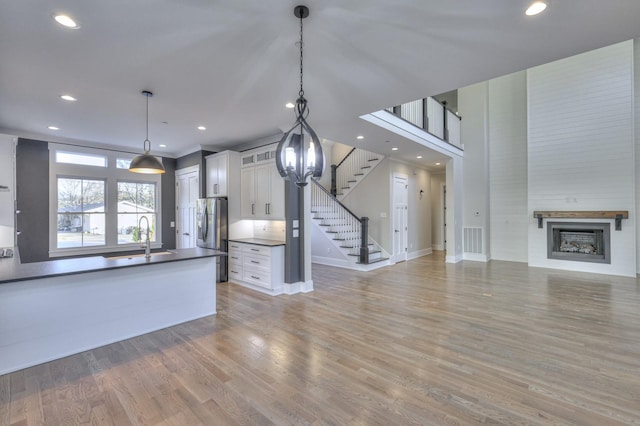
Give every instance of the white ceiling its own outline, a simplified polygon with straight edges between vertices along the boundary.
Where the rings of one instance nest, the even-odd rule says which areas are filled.
[[[145,135],[145,98],[139,93],[146,88],[156,95],[150,99],[150,138],[154,154],[179,155],[199,145],[230,147],[286,130],[294,121],[293,111],[284,108],[285,102],[296,100],[298,89],[298,20],[292,14],[298,0],[119,0],[99,1],[58,0],[5,0],[0,2],[0,128],[5,132],[51,140],[69,140],[118,146],[140,152]],[[312,15],[304,21],[305,89],[311,112],[308,120],[320,137],[390,155],[392,145],[401,147],[393,156],[412,160],[423,148],[365,122],[357,117],[389,106],[440,93],[639,36],[640,0],[551,0],[547,12],[529,19],[523,13],[530,0],[307,0]],[[82,27],[72,31],[57,25],[51,15],[62,12],[70,14]],[[80,100],[70,103],[58,99],[67,92]],[[59,132],[46,129],[49,124],[59,126]],[[208,127],[206,131],[196,130],[198,124]],[[354,139],[359,133],[366,137],[361,141]],[[426,156],[425,164],[438,158]]]

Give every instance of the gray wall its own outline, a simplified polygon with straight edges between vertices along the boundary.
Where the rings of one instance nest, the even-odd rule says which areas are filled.
[[[17,239],[18,246],[22,262],[34,262],[48,260],[49,234],[49,159],[48,143],[44,142],[19,138],[16,150],[16,189],[17,209],[21,211],[17,216],[17,230],[21,232]]]

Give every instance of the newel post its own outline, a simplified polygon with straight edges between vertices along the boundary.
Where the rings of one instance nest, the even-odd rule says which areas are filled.
[[[337,193],[337,165],[332,164],[331,167],[331,187],[330,191],[332,196],[336,197]]]
[[[359,260],[361,264],[369,264],[369,258],[368,235],[368,225],[369,217],[361,217],[361,236],[360,253]]]

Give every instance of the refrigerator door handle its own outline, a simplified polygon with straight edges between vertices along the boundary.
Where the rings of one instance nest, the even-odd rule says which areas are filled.
[[[209,206],[205,205],[203,216],[204,227],[203,234],[203,241],[205,241],[207,240],[208,232],[209,221],[208,220],[208,207]]]

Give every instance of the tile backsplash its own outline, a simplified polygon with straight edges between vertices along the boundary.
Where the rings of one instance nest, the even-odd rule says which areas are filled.
[[[270,239],[275,240],[285,240],[285,221],[263,221],[257,220],[253,222],[253,230],[254,238]]]

